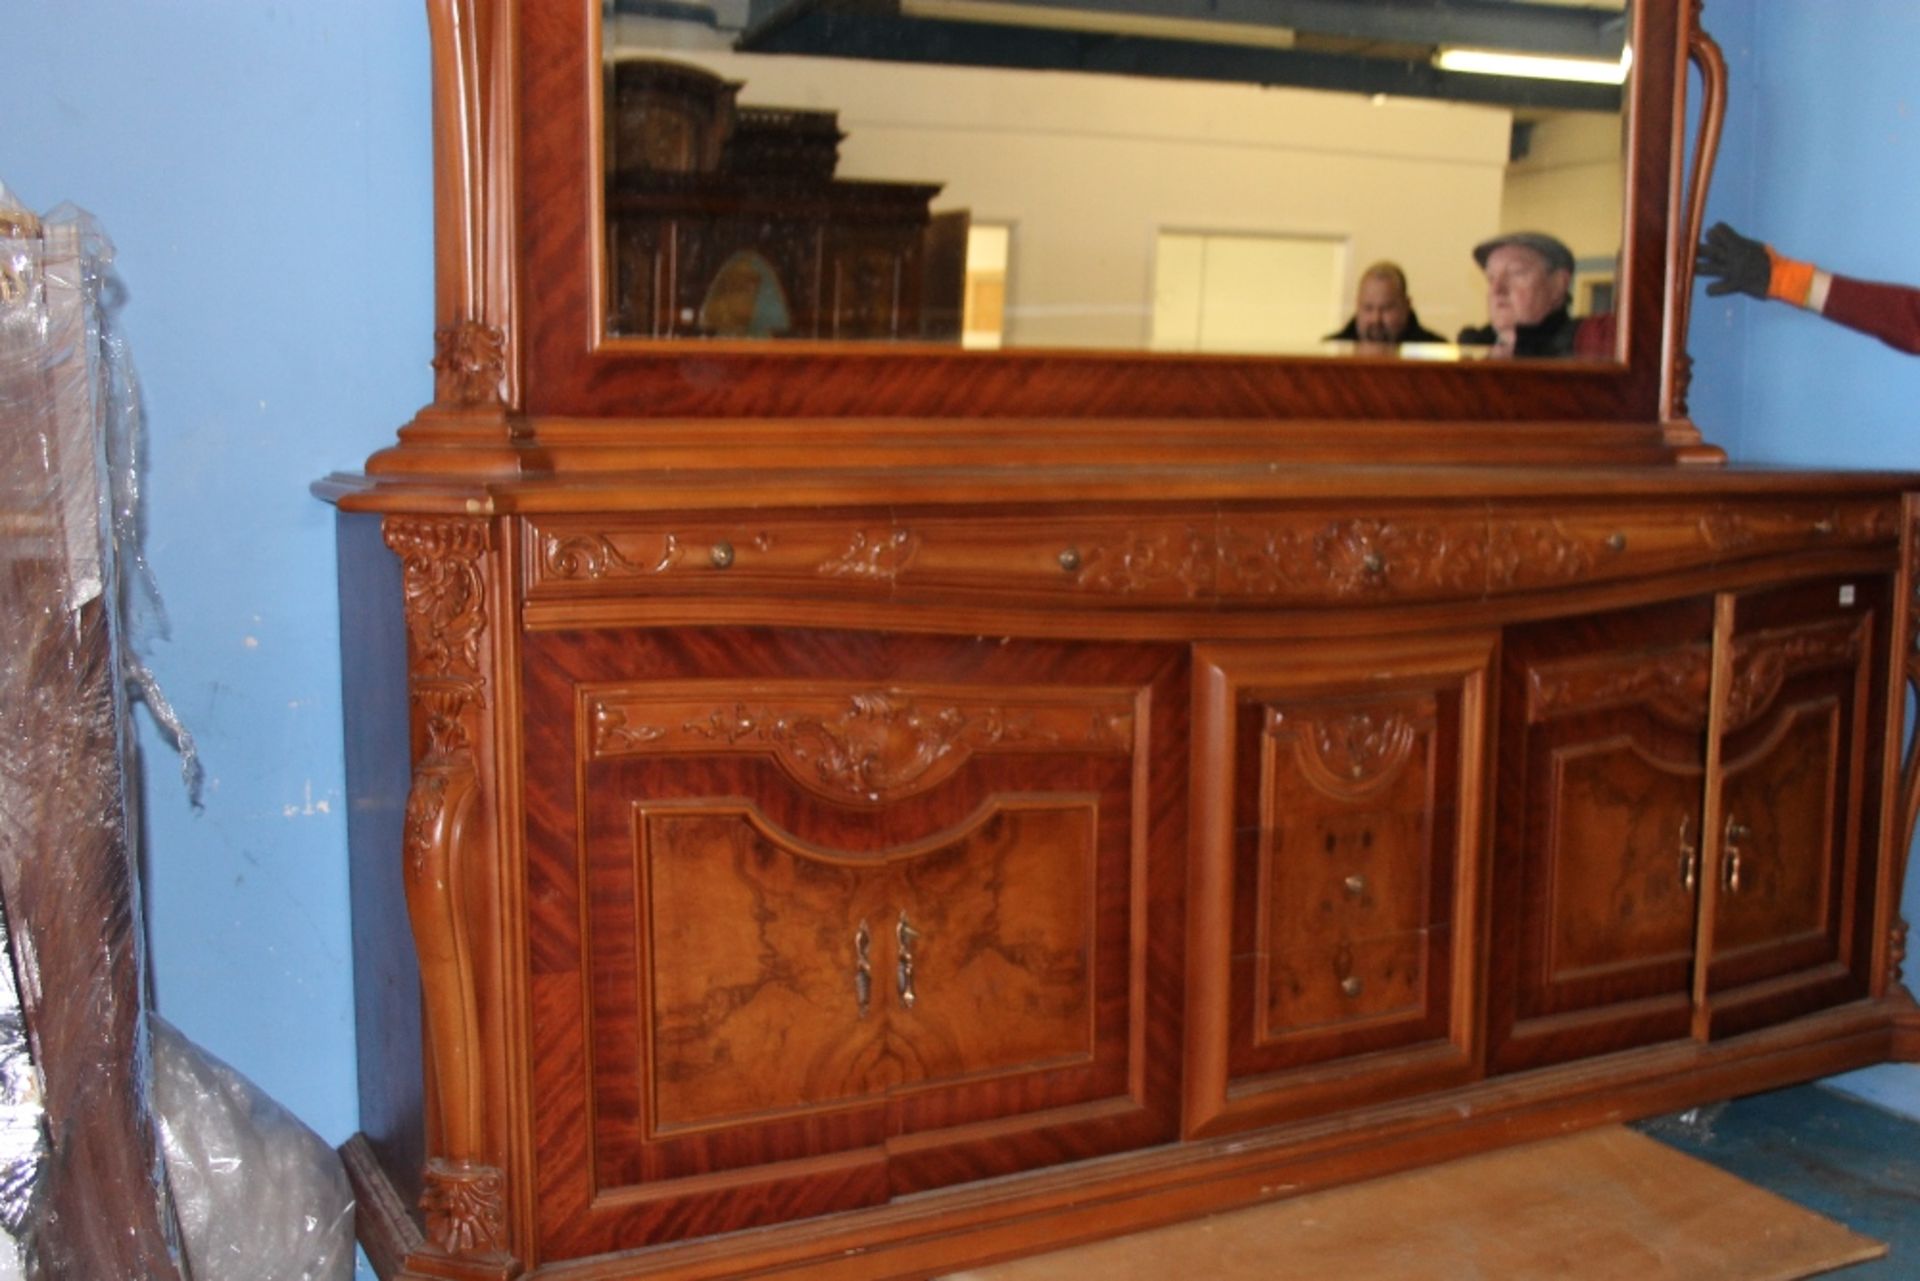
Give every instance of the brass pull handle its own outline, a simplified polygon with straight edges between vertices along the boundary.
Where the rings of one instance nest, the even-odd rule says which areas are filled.
[[[718,569],[728,569],[735,561],[735,549],[731,542],[726,540],[721,540],[716,542],[711,546],[709,555],[712,565]]]
[[[922,935],[910,925],[906,912],[902,910],[896,926],[897,956],[897,987],[903,1006],[910,1009],[914,1006],[917,996],[914,985],[914,944]]]
[[[1350,998],[1359,996],[1363,989],[1363,982],[1358,976],[1349,976],[1341,980],[1340,987],[1343,994]]]
[[[1689,840],[1690,815],[1682,815],[1680,820],[1679,841],[1681,883],[1686,891],[1691,892],[1696,888],[1699,868],[1698,847]]]
[[[856,930],[854,941],[856,964],[854,982],[859,1018],[866,1019],[870,1008],[872,985],[872,968],[870,954],[872,935],[867,921],[863,919]]]
[[[1730,893],[1739,893],[1741,886],[1742,851],[1739,844],[1752,836],[1751,829],[1737,821],[1734,816],[1729,815],[1725,829],[1723,842],[1726,856],[1723,872],[1723,879],[1726,890]]]

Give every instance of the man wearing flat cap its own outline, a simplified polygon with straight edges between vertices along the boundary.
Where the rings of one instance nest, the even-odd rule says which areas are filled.
[[[1614,353],[1614,327],[1610,316],[1574,320],[1568,309],[1575,259],[1566,245],[1556,238],[1540,232],[1516,232],[1499,236],[1477,245],[1473,252],[1487,279],[1489,324],[1462,330],[1458,340],[1461,344],[1489,346],[1493,356],[1610,358]]]

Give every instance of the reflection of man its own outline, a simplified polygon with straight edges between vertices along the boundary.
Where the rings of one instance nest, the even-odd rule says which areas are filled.
[[[1877,338],[1904,352],[1920,355],[1920,290],[1898,285],[1863,281],[1833,274],[1778,254],[1769,246],[1740,235],[1724,223],[1715,224],[1698,249],[1697,265],[1700,275],[1711,282],[1706,291],[1712,297],[1739,291],[1761,299],[1776,299],[1790,303]]]
[[[1390,345],[1412,342],[1445,342],[1442,336],[1424,328],[1419,322],[1410,300],[1404,271],[1392,261],[1379,261],[1368,267],[1361,277],[1357,288],[1355,314],[1343,329],[1328,336],[1328,340],[1343,340],[1372,345]]]
[[[1576,321],[1568,310],[1574,267],[1573,255],[1564,243],[1545,233],[1521,232],[1496,237],[1477,246],[1473,255],[1486,274],[1489,324],[1465,329],[1458,335],[1461,344],[1490,345],[1494,356],[1540,357],[1562,356],[1611,357],[1614,335],[1611,315]]]

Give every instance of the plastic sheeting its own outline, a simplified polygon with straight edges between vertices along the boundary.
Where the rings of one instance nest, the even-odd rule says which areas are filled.
[[[153,1101],[159,1115],[164,1150],[193,1281],[342,1281],[352,1275],[354,1263],[353,1197],[343,1165],[330,1146],[238,1072],[201,1050],[159,1017],[150,1018],[154,1066]]]
[[[40,220],[19,209],[0,185],[0,919],[7,947],[0,959],[0,1247],[0,1274],[68,1281],[327,1281],[352,1275],[351,1204],[338,1156],[248,1083],[158,1023],[160,1056],[148,1042],[129,695],[140,698],[179,747],[190,793],[198,789],[193,745],[128,642],[129,623],[165,625],[139,552],[138,436],[141,403],[126,349],[110,322],[117,291],[108,241],[85,213],[65,206]]]

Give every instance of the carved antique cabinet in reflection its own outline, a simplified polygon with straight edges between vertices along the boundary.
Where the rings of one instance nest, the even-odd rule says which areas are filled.
[[[741,85],[693,65],[653,58],[624,58],[610,65],[606,146],[610,332],[644,337],[957,340],[966,215],[930,216],[939,184],[848,180],[835,175],[842,132],[832,111],[743,106],[737,101]]]

